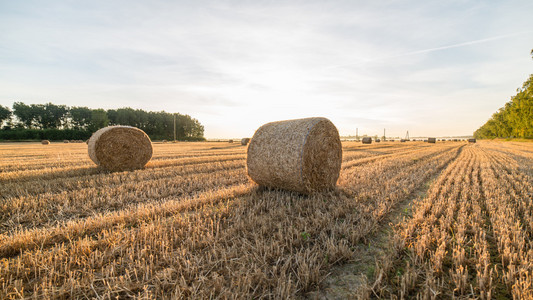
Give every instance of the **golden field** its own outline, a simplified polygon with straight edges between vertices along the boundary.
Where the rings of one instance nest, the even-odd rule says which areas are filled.
[[[96,167],[89,158],[86,144],[62,144],[12,143],[0,144],[0,298],[14,299],[25,298],[152,298],[156,299],[179,298],[414,298],[430,299],[463,298],[511,298],[524,299],[533,297],[533,143],[479,141],[476,145],[463,142],[439,142],[431,144],[421,142],[360,144],[355,142],[343,142],[343,163],[337,189],[307,196],[292,192],[260,188],[248,179],[246,172],[246,146],[221,142],[175,143],[154,143],[154,156],[144,169],[131,172],[107,172]],[[349,285],[344,278],[358,277]]]

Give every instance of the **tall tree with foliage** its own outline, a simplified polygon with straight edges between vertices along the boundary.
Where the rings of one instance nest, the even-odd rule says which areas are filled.
[[[35,128],[34,125],[36,117],[35,118],[35,113],[32,109],[32,107],[21,102],[15,102],[12,107],[13,109],[13,114],[15,115],[19,122],[19,126],[22,127],[29,129]]]
[[[13,105],[13,114],[17,117],[24,127],[30,129],[34,128],[39,129],[58,129],[67,123],[67,116],[68,108],[64,105],[57,105],[50,103],[44,104],[35,104],[27,105],[21,102],[15,102]]]
[[[103,109],[95,109],[91,111],[91,118],[90,122],[88,126],[89,131],[92,132],[96,131],[101,128],[108,126],[109,122],[109,120],[106,111]]]
[[[48,103],[43,105],[35,105],[35,108],[38,113],[38,121],[40,128],[45,129],[58,129],[63,127],[67,122],[67,116],[68,110],[67,106],[63,105],[56,105],[52,103]]]
[[[3,107],[5,106],[0,105],[0,128],[4,122],[5,121],[9,121],[10,118],[12,113],[11,114],[11,110],[7,107]]]
[[[533,75],[530,75],[522,87],[517,90],[517,94],[507,103],[495,113],[492,116],[484,125],[474,132],[474,137],[479,138],[506,138],[510,137],[525,138],[533,138]],[[531,53],[533,56],[533,49]]]
[[[91,122],[92,118],[92,110],[87,107],[71,107],[69,111],[69,115],[70,127],[77,130],[83,130],[87,129]]]

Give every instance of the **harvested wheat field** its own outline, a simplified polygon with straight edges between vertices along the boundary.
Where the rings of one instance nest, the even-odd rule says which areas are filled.
[[[190,298],[194,299],[217,298],[317,298],[321,299],[374,298],[516,298],[533,298],[533,148],[531,143],[478,141],[474,143],[383,143],[366,145],[354,142],[343,142],[342,166],[336,189],[309,195],[257,187],[246,175],[246,146],[219,142],[179,143],[153,143],[153,158],[143,169],[123,172],[109,172],[95,166],[87,154],[87,145],[76,143],[53,143],[45,147],[38,143],[0,144],[0,299],[34,298]]]

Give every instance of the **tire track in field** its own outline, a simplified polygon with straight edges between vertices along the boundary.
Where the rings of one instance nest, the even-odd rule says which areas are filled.
[[[211,170],[184,175],[170,176],[173,180],[164,177],[141,181],[134,181],[108,186],[104,185],[54,194],[48,194],[9,199],[0,207],[0,233],[10,233],[29,228],[38,228],[61,222],[83,218],[100,213],[106,213],[147,202],[156,203],[168,197],[185,197],[224,186],[248,182],[248,178],[244,175],[243,166],[236,166],[232,168],[220,169],[218,173]]]
[[[22,182],[38,180],[55,180],[63,178],[81,177],[100,174],[121,173],[122,172],[109,172],[93,165],[90,167],[75,167],[77,168],[68,167],[51,169],[47,171],[39,170],[35,170],[19,172],[11,172],[4,174],[0,174],[0,182]],[[204,159],[203,157],[191,159],[182,159],[168,160],[161,162],[150,162],[140,171],[145,170],[156,169],[163,166],[165,167],[196,164],[212,162],[218,162],[236,160],[240,160],[244,158],[244,154],[239,157],[236,155],[229,155],[227,156],[223,156],[216,159],[209,159],[211,158]]]
[[[100,232],[118,226],[131,228],[152,219],[170,216],[174,214],[198,209],[206,205],[213,205],[222,201],[245,195],[251,192],[254,185],[250,183],[238,183],[227,187],[210,190],[192,196],[176,198],[171,197],[156,203],[145,203],[109,213],[101,213],[84,219],[67,221],[53,227],[27,229],[12,235],[6,235],[0,234],[0,257],[11,258],[27,251],[37,250],[42,251],[49,247],[61,244],[61,243],[96,235]]]
[[[51,164],[50,160],[55,158],[53,157],[46,157],[37,160],[31,159],[31,164],[27,163],[23,164],[19,163],[15,164],[11,163],[4,164],[0,164],[0,173],[16,172],[41,170],[55,168],[62,168],[70,166],[74,164],[79,166],[80,161],[82,161],[84,166],[95,166],[93,162],[88,157],[86,153],[80,154],[75,157],[69,157],[69,159],[61,159],[60,161],[56,161]],[[191,158],[208,157],[226,155],[236,155],[243,154],[243,151],[231,151],[233,152],[225,151],[216,152],[210,151],[202,151],[198,152],[168,155],[160,155],[154,154],[151,160],[157,162],[169,159],[180,159]],[[17,161],[24,160],[24,158],[19,156],[14,156],[13,160]]]
[[[174,176],[183,176],[199,172],[201,173],[209,170],[216,171],[226,168],[233,168],[238,165],[244,167],[240,160],[227,160],[225,161],[219,161],[179,166],[162,167],[157,169],[144,169],[131,172],[103,173],[85,177],[80,177],[66,178],[58,180],[41,180],[26,182],[14,182],[4,184],[0,189],[1,194],[0,203],[2,198],[15,197],[20,197],[45,193],[50,194],[60,193],[64,191],[76,190],[80,190],[97,186],[103,187],[106,185],[111,187],[128,182],[167,178]]]

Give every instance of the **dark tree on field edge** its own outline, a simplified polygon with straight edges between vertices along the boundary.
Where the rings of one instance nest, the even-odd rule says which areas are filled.
[[[0,132],[0,139],[70,139],[74,136],[84,139],[97,130],[110,125],[125,125],[132,126],[142,129],[153,139],[165,139],[170,140],[174,138],[174,121],[176,125],[176,139],[181,140],[203,140],[204,128],[198,120],[186,115],[176,113],[144,111],[140,109],[124,108],[106,110],[102,109],[91,109],[87,107],[68,107],[64,105],[56,105],[51,103],[43,104],[33,104],[27,105],[21,102],[13,102],[13,114],[8,108],[0,107],[0,124],[6,121],[14,126],[18,132],[5,132],[11,130],[11,125]],[[27,132],[19,132],[24,129]]]
[[[0,105],[0,127],[2,127],[3,122],[9,120],[11,116],[11,110],[7,107],[3,107],[5,106]]]

